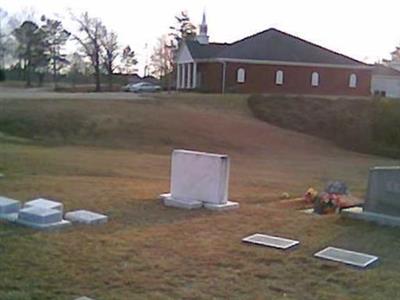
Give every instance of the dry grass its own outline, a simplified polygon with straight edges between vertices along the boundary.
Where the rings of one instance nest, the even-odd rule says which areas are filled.
[[[314,217],[281,207],[276,200],[283,191],[299,196],[310,184],[320,188],[327,179],[344,179],[356,195],[363,195],[369,166],[393,164],[391,160],[344,151],[327,142],[272,126],[254,119],[248,112],[245,98],[238,96],[188,95],[172,97],[162,95],[149,102],[105,101],[41,101],[27,102],[11,101],[1,107],[3,115],[9,112],[42,117],[53,112],[74,111],[84,116],[83,122],[97,121],[98,136],[75,134],[62,141],[42,133],[39,146],[36,141],[0,137],[0,171],[8,176],[0,181],[1,194],[23,200],[41,196],[63,201],[68,211],[77,208],[95,209],[110,215],[110,221],[106,226],[90,228],[75,226],[59,233],[43,233],[5,224],[0,226],[0,299],[73,299],[77,296],[86,295],[98,299],[396,299],[400,285],[397,279],[400,274],[398,247],[400,243],[398,231],[357,222],[340,220],[337,216]],[[175,147],[224,152],[232,157],[230,198],[241,203],[240,210],[218,214],[202,210],[191,212],[165,208],[156,199],[159,194],[169,190],[169,152]],[[328,245],[341,246],[381,256],[382,260],[377,266],[365,272],[312,258],[312,253]],[[299,239],[302,245],[294,251],[284,252],[241,244],[240,239],[255,232],[261,232]]]

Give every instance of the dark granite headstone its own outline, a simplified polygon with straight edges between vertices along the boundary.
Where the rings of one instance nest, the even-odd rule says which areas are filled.
[[[400,217],[400,167],[376,167],[371,169],[370,169],[366,199],[364,207],[364,211],[389,215],[397,217]]]
[[[349,194],[349,191],[347,186],[346,183],[345,183],[341,181],[332,181],[328,182],[325,188],[325,192],[331,194],[345,195]]]

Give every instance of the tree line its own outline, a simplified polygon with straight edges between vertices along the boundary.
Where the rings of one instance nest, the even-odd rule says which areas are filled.
[[[38,85],[42,85],[46,77],[50,76],[56,90],[61,76],[68,76],[73,81],[80,76],[91,76],[95,84],[95,91],[101,91],[101,79],[107,76],[107,82],[110,90],[113,83],[113,75],[117,73],[131,75],[137,72],[137,67],[138,62],[135,51],[128,44],[121,48],[117,33],[106,26],[101,19],[90,16],[88,12],[77,15],[71,13],[70,17],[77,29],[73,33],[65,27],[62,20],[57,18],[50,18],[43,15],[38,22],[32,12],[18,17],[9,15],[6,11],[0,8],[0,81],[4,75],[4,69],[15,72],[19,78],[25,81],[27,87],[31,87],[33,75],[38,79]],[[182,12],[175,17],[176,25],[169,27],[169,32],[161,36],[154,47],[149,67],[152,74],[159,78],[166,77],[172,72],[174,57],[180,41],[187,38],[193,38],[196,34],[196,28],[191,22],[187,12]],[[75,45],[72,52],[68,53],[71,47],[67,47],[67,43]]]

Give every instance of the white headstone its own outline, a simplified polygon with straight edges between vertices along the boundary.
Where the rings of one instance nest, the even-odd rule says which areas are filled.
[[[210,205],[210,209],[221,210],[235,208],[239,205],[228,202],[229,171],[230,167],[229,157],[225,155],[183,150],[175,150],[172,152],[170,194],[161,195],[166,205],[187,208],[196,208],[200,207],[204,204],[205,206]]]
[[[222,155],[198,152],[182,150],[174,150],[172,156],[171,179],[171,194],[174,199],[181,200],[191,200],[219,204],[227,203],[228,197],[229,165],[229,159],[227,155]]]

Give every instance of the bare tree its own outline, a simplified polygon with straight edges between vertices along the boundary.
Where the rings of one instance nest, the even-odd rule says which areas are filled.
[[[123,49],[122,53],[121,64],[120,69],[121,73],[128,74],[132,74],[137,72],[138,71],[136,67],[138,61],[137,61],[135,52],[131,49],[129,45]]]
[[[57,77],[59,72],[68,62],[66,54],[62,53],[63,48],[68,40],[71,34],[66,30],[64,28],[61,21],[47,18],[43,15],[40,21],[44,22],[41,28],[45,34],[45,43],[46,53],[49,58],[50,66],[53,74],[53,78],[54,88],[57,89]]]
[[[116,68],[115,61],[120,53],[118,53],[119,47],[117,39],[118,39],[116,32],[110,31],[109,33],[105,27],[103,29],[104,31],[101,39],[101,43],[104,51],[103,52],[103,63],[105,68],[107,72],[109,88],[110,92],[112,89],[112,79],[114,72]]]
[[[91,18],[86,11],[80,17],[72,16],[73,20],[77,23],[79,27],[78,30],[81,35],[74,35],[74,39],[80,44],[83,50],[84,54],[91,62],[93,66],[96,89],[98,93],[101,89],[101,84],[100,80],[102,48],[101,42],[104,32],[104,27],[100,19],[96,18]]]
[[[156,45],[153,50],[153,54],[151,56],[151,62],[152,74],[161,79],[165,78],[173,69],[173,48],[170,41],[166,35],[162,35],[158,40]]]

